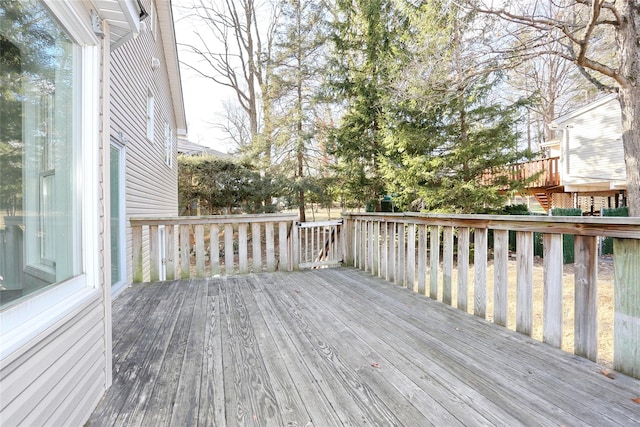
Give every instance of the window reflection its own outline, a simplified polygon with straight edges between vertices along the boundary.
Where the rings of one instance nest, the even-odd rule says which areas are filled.
[[[77,153],[74,137],[75,117],[76,70],[79,58],[78,48],[41,2],[36,0],[0,2],[0,303],[1,307],[49,286],[63,281],[80,273],[79,215],[76,179]]]

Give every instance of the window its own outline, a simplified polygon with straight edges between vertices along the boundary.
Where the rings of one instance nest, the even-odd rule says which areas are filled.
[[[154,142],[154,129],[155,123],[154,116],[155,118],[154,105],[154,97],[151,89],[147,89],[147,117],[146,115],[147,124],[146,122],[147,137],[149,141]]]
[[[169,124],[165,122],[164,146],[165,148],[165,164],[171,168],[173,167],[173,159],[174,141],[174,137]]]
[[[6,307],[40,290],[65,281],[82,273],[80,183],[78,178],[79,164],[79,122],[81,78],[81,49],[39,0],[2,2],[0,9],[0,123],[0,167],[2,174],[0,185],[0,307]]]

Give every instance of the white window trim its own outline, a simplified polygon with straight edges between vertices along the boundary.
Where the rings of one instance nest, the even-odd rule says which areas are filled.
[[[79,196],[81,219],[81,239],[83,259],[83,273],[59,284],[44,289],[5,309],[0,312],[0,360],[4,365],[29,349],[29,343],[36,343],[42,334],[53,325],[73,315],[91,300],[99,297],[100,276],[99,271],[100,262],[99,228],[100,214],[96,207],[98,203],[98,188],[100,172],[99,163],[99,93],[100,53],[99,42],[91,28],[89,20],[81,3],[77,2],[61,2],[54,0],[45,0],[45,4],[80,47],[80,61],[78,101],[76,127],[74,131],[79,159],[79,182],[82,187]]]

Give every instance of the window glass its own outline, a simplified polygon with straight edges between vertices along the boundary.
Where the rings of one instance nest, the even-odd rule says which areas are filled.
[[[42,289],[80,274],[81,267],[78,172],[75,113],[80,110],[77,105],[79,49],[42,3],[36,0],[0,1],[0,306],[4,307]]]

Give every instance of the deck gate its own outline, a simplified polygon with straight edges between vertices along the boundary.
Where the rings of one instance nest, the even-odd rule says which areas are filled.
[[[311,222],[296,222],[294,229],[294,262],[300,269],[311,268],[320,268],[340,266],[343,260],[342,235],[341,237],[343,221],[343,220]]]

